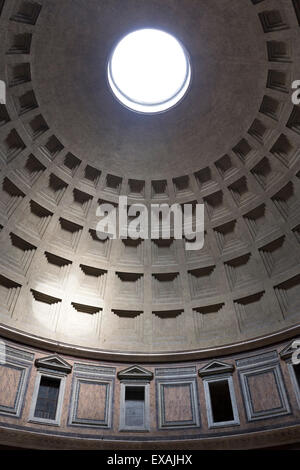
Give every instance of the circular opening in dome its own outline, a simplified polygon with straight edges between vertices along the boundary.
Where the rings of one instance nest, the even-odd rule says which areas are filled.
[[[113,93],[121,103],[132,110],[143,113],[158,113],[166,111],[176,105],[184,96],[188,90],[191,79],[191,67],[188,55],[185,49],[179,41],[171,35],[163,31],[154,29],[141,29],[126,35],[117,45],[111,55],[108,66],[108,80]]]

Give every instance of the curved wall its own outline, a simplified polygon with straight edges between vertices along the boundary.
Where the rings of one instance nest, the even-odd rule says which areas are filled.
[[[172,363],[161,363],[139,364],[91,360],[62,354],[56,354],[2,339],[0,355],[0,436],[2,445],[9,445],[32,448],[68,449],[245,449],[269,447],[299,442],[300,431],[299,420],[300,392],[299,383],[291,362],[292,341],[275,344],[249,352],[214,358]],[[34,418],[32,408],[35,402],[36,383],[39,375],[63,377],[64,385],[61,401],[61,409],[56,423],[42,422]],[[121,418],[124,405],[122,401],[122,388],[124,384],[137,386],[146,385],[149,389],[149,400],[146,404],[149,420],[147,430],[134,431],[121,425]],[[226,424],[214,423],[209,413],[210,406],[206,388],[209,382],[229,380],[235,423]]]

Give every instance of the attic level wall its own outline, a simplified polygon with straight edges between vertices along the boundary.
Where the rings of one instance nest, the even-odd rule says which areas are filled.
[[[32,447],[92,448],[95,442],[105,448],[113,439],[115,449],[123,447],[119,441],[127,442],[130,447],[138,444],[145,447],[154,438],[158,446],[171,448],[174,440],[181,442],[181,449],[192,438],[194,448],[205,448],[206,439],[210,438],[210,448],[224,448],[236,445],[241,448],[268,446],[296,442],[300,437],[300,396],[296,376],[292,371],[291,358],[288,348],[292,341],[271,346],[254,351],[221,358],[182,363],[136,364],[106,363],[50,353],[4,340],[1,344],[0,365],[0,442],[7,442],[13,435],[16,443],[22,433],[21,445]],[[31,420],[35,388],[38,374],[48,374],[64,378],[65,382],[58,425]],[[149,401],[146,405],[149,412],[149,429],[142,432],[127,429],[120,431],[120,419],[122,408],[121,390],[124,384],[135,387],[149,386]],[[232,382],[233,398],[238,420],[231,425],[213,425],[207,416],[210,406],[205,388],[205,382],[228,379]],[[262,430],[268,430],[262,439],[260,434]],[[222,435],[222,444],[216,439]],[[66,439],[72,437],[72,444]],[[47,443],[42,442],[47,435]]]

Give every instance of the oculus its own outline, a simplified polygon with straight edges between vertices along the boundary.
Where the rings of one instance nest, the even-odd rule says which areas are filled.
[[[155,29],[142,29],[130,33],[120,40],[114,49],[109,59],[108,66],[108,81],[111,89],[116,98],[124,105],[132,110],[142,113],[160,113],[168,110],[180,102],[188,90],[191,80],[191,67],[188,54],[183,45],[174,37],[168,33]]]

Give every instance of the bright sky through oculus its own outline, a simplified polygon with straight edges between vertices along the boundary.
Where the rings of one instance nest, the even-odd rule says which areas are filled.
[[[179,102],[183,97],[188,89],[191,77],[191,69],[188,56],[182,45],[171,35],[162,31],[154,29],[144,29],[130,33],[119,42],[113,52],[109,62],[108,71],[108,77],[109,83],[116,97],[126,106],[136,111],[146,113],[155,113],[165,111]]]

